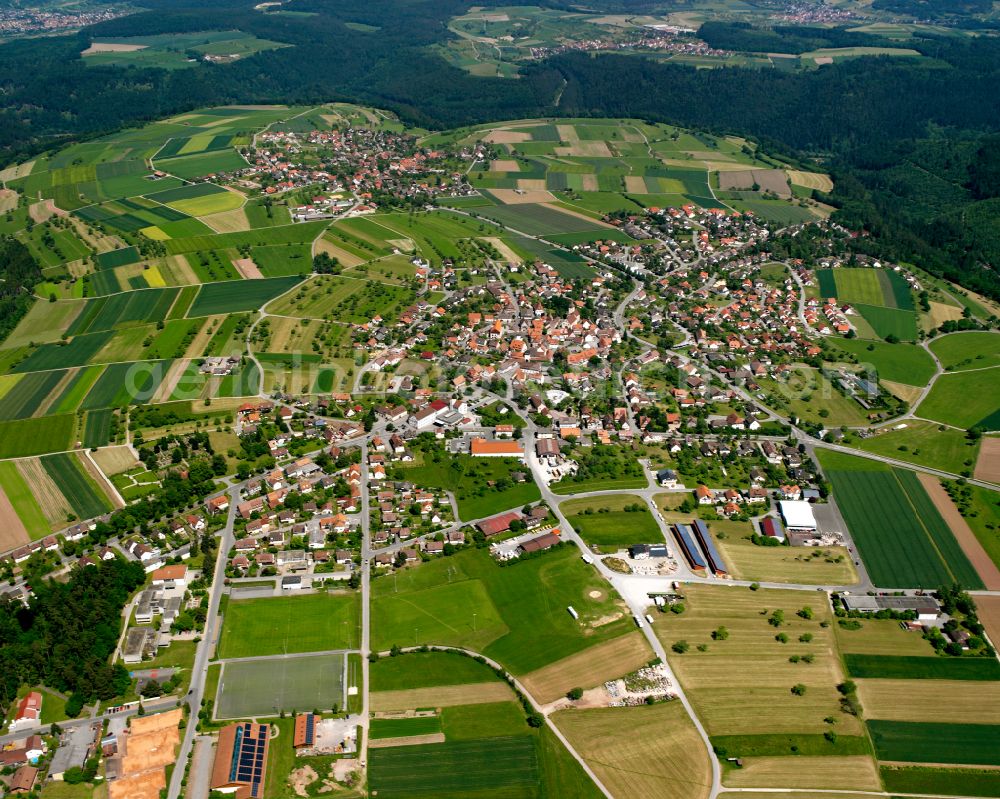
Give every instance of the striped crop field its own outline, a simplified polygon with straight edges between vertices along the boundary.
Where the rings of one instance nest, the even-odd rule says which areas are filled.
[[[78,517],[82,519],[89,519],[111,510],[112,506],[104,494],[85,471],[83,465],[75,454],[59,453],[42,458],[41,462],[45,470],[58,486]]]
[[[957,582],[968,588],[982,588],[982,581],[913,472],[891,468],[878,462],[821,450],[819,458],[833,486],[835,498],[872,579],[877,586],[887,588],[928,588]]]

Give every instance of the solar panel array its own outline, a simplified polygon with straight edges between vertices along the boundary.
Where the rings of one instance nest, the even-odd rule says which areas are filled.
[[[268,727],[247,722],[240,725],[236,730],[233,749],[233,757],[230,770],[230,781],[244,783],[251,787],[251,796],[256,799],[262,796],[261,790],[266,761],[266,751],[268,735]]]

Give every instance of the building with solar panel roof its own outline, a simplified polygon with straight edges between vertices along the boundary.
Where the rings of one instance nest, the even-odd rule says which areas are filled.
[[[231,794],[237,799],[263,799],[268,749],[269,726],[265,724],[244,722],[229,725],[220,731],[211,781],[211,790]]]

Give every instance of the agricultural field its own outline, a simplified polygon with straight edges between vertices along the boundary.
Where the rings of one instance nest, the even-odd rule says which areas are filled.
[[[215,706],[215,719],[225,719],[275,716],[282,712],[324,710],[343,707],[345,696],[345,654],[337,654],[275,659],[251,660],[224,663]]]
[[[204,31],[199,32],[118,38],[106,38],[94,42],[83,54],[83,63],[89,66],[152,67],[168,69],[192,68],[198,66],[199,60],[189,58],[188,51],[206,55],[220,56],[222,60],[232,60],[259,52],[286,46],[281,43],[263,39],[238,31]]]
[[[75,430],[75,418],[71,413],[47,417],[23,419],[0,422],[0,458],[26,457],[68,450],[74,445],[72,440]]]
[[[214,283],[203,285],[188,312],[189,317],[237,313],[235,312],[255,310],[288,291],[300,282],[299,277],[279,277],[270,279]]]
[[[976,464],[980,442],[970,441],[963,431],[943,425],[917,419],[909,419],[903,428],[888,427],[874,436],[853,441],[853,445],[864,451],[895,459],[959,474]]]
[[[403,657],[381,658],[369,666],[370,690],[374,692],[417,689],[469,683],[484,683],[494,681],[495,675],[490,667],[463,655],[446,652],[412,652]]]
[[[859,364],[871,366],[879,379],[915,386],[925,386],[935,372],[935,365],[930,355],[920,346],[906,343],[890,344],[882,342],[859,339],[831,339],[830,343],[833,348],[841,350],[854,356]]]
[[[514,673],[522,675],[632,631],[632,624],[621,602],[581,559],[575,547],[568,546],[533,559],[501,569],[484,550],[472,550],[406,570],[373,582],[373,647],[384,650],[394,645],[435,644],[469,647],[499,661]],[[570,604],[579,612],[576,620],[565,610]]]
[[[27,483],[14,462],[0,462],[0,517],[1,524],[0,545],[4,550],[15,547],[32,539],[42,538],[50,532],[47,518]]]
[[[914,412],[922,417],[967,429],[975,427],[985,431],[1000,430],[1000,367],[979,370],[960,371],[942,374],[935,382],[930,392]]]
[[[78,519],[89,519],[111,510],[112,506],[107,497],[76,455],[67,453],[59,453],[42,458],[41,463],[45,471],[66,498]]]
[[[222,659],[357,648],[359,640],[359,596],[354,593],[318,593],[297,597],[285,597],[258,599],[231,600],[225,609],[223,630],[217,655]],[[301,623],[302,618],[309,618],[312,622],[307,625]]]
[[[784,380],[762,379],[758,382],[766,392],[768,404],[784,413],[793,415],[804,421],[816,424],[836,426],[861,426],[867,421],[865,411],[857,402],[840,391],[820,370],[804,366],[794,369]]]
[[[980,369],[993,366],[1000,366],[1000,335],[992,332],[962,332],[947,335],[937,338],[930,342],[929,346],[946,370],[957,371],[972,369]]]
[[[616,551],[637,543],[658,543],[663,541],[663,535],[644,500],[637,496],[622,494],[567,501],[560,506],[561,510],[585,542],[601,551]]]
[[[651,706],[560,711],[551,717],[553,722],[613,795],[650,799],[667,796],[677,799],[705,799],[711,791],[710,755],[681,703],[675,701]]]
[[[879,760],[922,763],[1000,766],[1000,725],[870,720],[868,724]]]
[[[717,736],[740,736],[740,742],[726,746],[733,757],[751,750],[761,736],[778,735],[824,742],[823,733],[832,728],[824,719],[832,716],[840,745],[825,744],[831,756],[863,732],[858,719],[841,711],[836,686],[844,680],[835,635],[829,624],[832,616],[826,597],[799,591],[700,585],[684,585],[684,613],[665,613],[652,626],[668,653],[670,663],[697,714],[714,741]],[[794,694],[791,689],[798,684],[805,687],[801,695]],[[798,656],[798,663],[790,660],[792,655]],[[799,611],[812,618],[800,618]],[[718,635],[722,627],[728,635]],[[808,655],[812,662],[801,660]]]
[[[750,541],[751,528],[749,524],[737,524],[738,532],[727,531],[731,523],[721,522],[710,522],[709,527],[716,536],[715,544],[726,562],[734,579],[751,580],[769,582],[826,585],[850,585],[857,582],[857,574],[849,553],[845,547],[832,547],[814,548],[757,546]],[[688,516],[677,521],[689,521]]]
[[[982,586],[982,581],[914,473],[889,467],[880,462],[819,450],[819,460],[832,484],[837,502],[872,579],[880,587],[929,587],[956,582],[971,588]]]

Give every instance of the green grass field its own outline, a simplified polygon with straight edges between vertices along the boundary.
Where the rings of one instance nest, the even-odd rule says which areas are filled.
[[[879,587],[932,587],[945,583],[958,582],[971,588],[982,587],[982,581],[913,473],[889,467],[875,461],[819,450],[819,459],[833,485],[835,498],[873,580]]]
[[[983,770],[959,768],[952,769],[919,767],[882,767],[881,776],[886,790],[898,794],[925,793],[985,797],[1000,797],[1000,770]]]
[[[661,543],[663,535],[644,500],[639,497],[623,494],[567,501],[560,506],[563,513],[584,540],[589,544],[612,550],[620,549],[636,543]],[[641,510],[624,511],[625,506],[632,507],[641,505]]]
[[[72,446],[72,439],[75,427],[75,419],[72,413],[54,416],[0,422],[0,458],[8,458],[25,457],[69,450]]]
[[[881,339],[886,339],[891,335],[902,341],[914,341],[917,337],[916,314],[911,310],[905,310],[897,308],[867,305],[858,303],[854,306]]]
[[[871,438],[859,439],[854,445],[865,451],[904,461],[935,468],[957,474],[975,464],[980,442],[970,442],[963,431],[948,427],[940,430],[941,424],[912,419],[905,422],[906,426],[903,430],[889,430]]]
[[[271,300],[289,290],[300,282],[299,277],[280,277],[269,279],[214,283],[203,285],[188,312],[189,317],[223,314],[254,310],[264,305]]]
[[[540,498],[540,493],[529,473],[527,482],[513,483],[501,490],[488,483],[508,477],[512,471],[524,471],[524,466],[520,461],[504,458],[477,458],[465,455],[459,455],[452,458],[447,458],[438,463],[428,462],[418,465],[404,464],[405,478],[425,487],[448,490],[455,493],[460,517],[464,520],[480,519],[513,508],[519,508]],[[462,468],[453,468],[451,463],[458,463]]]
[[[941,362],[944,368],[954,370],[977,369],[1000,365],[1000,335],[994,332],[961,332],[944,336],[933,341],[929,346]]]
[[[927,396],[915,411],[919,416],[964,428],[980,427],[985,430],[1000,430],[1000,368],[992,368],[979,371],[967,371],[943,374],[938,379]]]
[[[373,719],[370,724],[369,731],[370,736],[373,740],[390,738],[419,736],[442,732],[442,720],[440,716],[435,715],[393,719],[386,718],[382,719]]]
[[[932,763],[951,763],[969,765],[1000,765],[1000,725],[958,724],[869,720],[868,724],[879,760]]]
[[[470,550],[380,579],[373,582],[373,648],[387,649],[394,644],[409,645],[426,643],[469,647],[495,659],[516,674],[526,673],[631,631],[632,624],[620,600],[610,594],[606,584],[581,560],[576,547],[567,547],[506,568],[499,568],[485,550]],[[571,604],[581,617],[576,621],[565,609]]]
[[[844,655],[845,666],[850,676],[857,678],[950,680],[1000,681],[1000,663],[992,658],[931,656],[876,655],[849,653]]]
[[[225,620],[218,653],[220,659],[356,648],[359,640],[359,596],[355,593],[328,594],[318,593],[301,596],[230,601],[225,611]]]
[[[387,691],[493,681],[496,677],[491,668],[466,656],[445,652],[412,652],[402,657],[382,658],[370,665],[369,670],[372,691]]]
[[[869,364],[876,372],[879,379],[916,386],[924,386],[935,372],[933,360],[923,348],[916,345],[903,343],[895,344],[857,339],[835,339],[830,342],[832,347],[842,350],[855,356],[859,364]]]
[[[488,791],[488,795],[501,795],[527,797],[538,796],[539,769],[538,756],[533,737],[528,735],[505,737],[496,737],[437,744],[372,749],[369,753],[369,788],[380,797],[427,796],[447,797],[469,795],[470,791]]]
[[[324,711],[337,707],[342,708],[344,701],[345,655],[330,655],[233,662],[225,664],[220,681],[220,688],[214,714],[219,719],[277,716],[281,712],[308,712],[316,709]]]
[[[0,488],[7,498],[28,534],[33,540],[48,535],[50,531],[48,523],[38,503],[33,496],[29,487],[12,461],[0,462]]]

